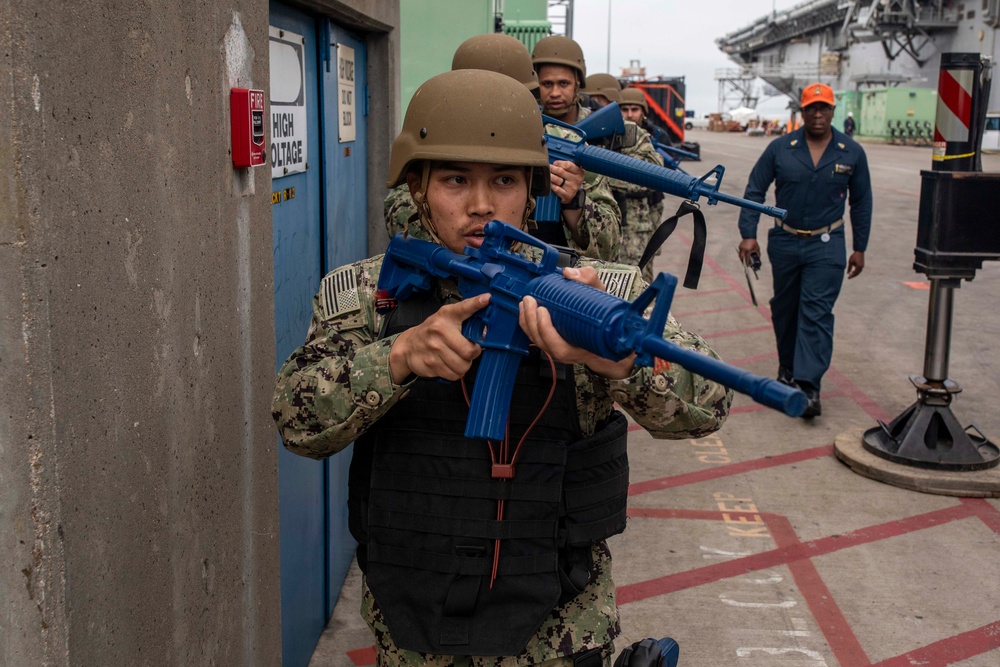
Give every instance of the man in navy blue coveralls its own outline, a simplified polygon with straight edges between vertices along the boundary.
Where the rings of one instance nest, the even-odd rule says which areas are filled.
[[[820,393],[821,379],[832,361],[834,321],[833,308],[841,288],[845,268],[849,279],[861,274],[869,235],[872,211],[871,182],[865,152],[853,139],[832,127],[835,100],[831,87],[818,83],[809,85],[802,91],[801,105],[804,124],[800,129],[772,141],[757,162],[749,178],[744,197],[762,203],[772,181],[776,184],[776,205],[789,211],[786,219],[769,228],[767,250],[773,269],[774,296],[770,301],[779,357],[778,381],[801,387],[810,399],[803,417],[811,418],[821,414]],[[748,263],[751,254],[761,252],[755,236],[760,214],[743,208],[739,219],[741,260]],[[849,195],[853,251],[847,259],[843,216]]]

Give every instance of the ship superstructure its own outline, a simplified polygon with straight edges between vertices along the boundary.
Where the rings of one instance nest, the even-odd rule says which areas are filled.
[[[821,80],[839,91],[852,91],[859,96],[866,90],[896,87],[923,89],[936,89],[941,52],[977,52],[995,58],[997,28],[1000,23],[1000,0],[808,0],[789,9],[770,13],[742,28],[717,39],[716,43],[739,67],[730,72],[717,72],[721,90],[736,91],[751,101],[753,96],[745,84],[757,76],[795,101],[803,85]],[[994,86],[990,98],[990,109],[1000,108],[1000,87]]]

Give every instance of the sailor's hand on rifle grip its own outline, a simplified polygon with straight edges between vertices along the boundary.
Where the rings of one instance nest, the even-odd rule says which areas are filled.
[[[399,334],[390,349],[389,365],[393,383],[400,384],[412,375],[431,378],[440,378],[453,381],[461,378],[483,350],[479,345],[468,340],[462,333],[462,323],[489,303],[490,294],[482,294],[456,303],[443,306],[433,315],[420,324]]]

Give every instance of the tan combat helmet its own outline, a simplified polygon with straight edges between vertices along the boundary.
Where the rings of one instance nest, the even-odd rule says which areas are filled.
[[[469,69],[494,71],[508,76],[520,82],[532,91],[538,89],[538,80],[532,64],[531,55],[524,44],[512,36],[498,33],[492,33],[473,36],[459,46],[454,55],[451,70]]]
[[[575,70],[578,76],[578,84],[582,86],[586,78],[586,68],[585,61],[581,47],[573,39],[559,35],[553,35],[541,39],[535,46],[532,52],[532,61],[536,71],[541,65],[550,64],[565,66]]]
[[[637,105],[642,107],[647,116],[649,113],[648,103],[645,94],[638,88],[630,87],[625,89],[621,92],[622,100],[618,103],[622,106],[629,105]]]
[[[402,130],[393,143],[390,156],[388,187],[393,188],[405,182],[409,170],[420,169],[420,185],[413,198],[420,212],[420,221],[436,241],[436,235],[425,197],[432,161],[468,162],[529,167],[531,171],[529,190],[532,196],[548,195],[550,188],[549,164],[540,110],[534,97],[526,87],[511,77],[492,71],[464,69],[447,72],[433,77],[420,86],[411,99],[404,118]],[[529,195],[523,223],[533,210],[534,199]]]
[[[591,96],[598,95],[605,97],[610,102],[616,102],[620,105],[622,102],[622,92],[620,84],[616,78],[610,74],[598,73],[587,76],[585,85],[581,91]]]

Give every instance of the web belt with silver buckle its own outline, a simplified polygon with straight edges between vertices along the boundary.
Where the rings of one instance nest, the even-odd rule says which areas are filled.
[[[842,226],[844,222],[843,219],[837,221],[819,229],[811,230],[801,230],[787,225],[779,220],[775,220],[775,226],[794,235],[799,238],[810,238],[819,235],[826,234]]]

